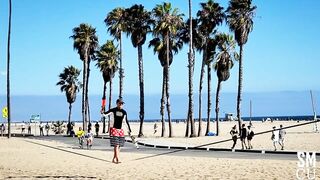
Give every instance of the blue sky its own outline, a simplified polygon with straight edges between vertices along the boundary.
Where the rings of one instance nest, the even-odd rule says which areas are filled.
[[[113,39],[108,34],[103,21],[107,13],[116,7],[129,7],[134,4],[143,4],[150,11],[155,5],[164,2],[157,0],[142,1],[138,0],[48,0],[13,0],[11,62],[11,89],[13,95],[54,95],[61,94],[59,88],[55,85],[58,80],[58,75],[67,65],[73,65],[82,70],[82,64],[76,51],[73,50],[72,41],[69,37],[72,33],[72,29],[82,23],[88,23],[96,27],[100,45],[104,43],[109,39]],[[254,28],[244,49],[244,71],[243,92],[293,91],[320,90],[319,75],[320,59],[319,48],[320,10],[320,1],[314,0],[301,1],[297,0],[275,0],[261,1],[256,0],[252,2],[258,7],[254,21]],[[124,38],[123,57],[125,72],[124,92],[128,94],[139,94],[138,75],[137,51],[132,45],[129,39]],[[145,84],[145,94],[161,94],[162,71],[156,55],[153,54],[152,49],[148,49],[146,44],[143,48]],[[178,94],[186,94],[188,90],[187,69],[187,44],[174,58],[174,62],[171,67],[171,93]],[[7,0],[1,0],[0,5],[0,94],[5,94],[6,48],[7,38],[8,4]],[[91,69],[89,93],[98,95],[102,93],[103,80],[99,71],[95,66],[95,62],[91,62]],[[228,81],[223,83],[222,92],[237,92],[237,74],[238,64],[236,63]],[[194,81],[194,91],[198,91],[200,63],[201,56],[197,53]],[[174,7],[178,7],[182,13],[187,14],[187,1],[171,1]],[[193,15],[195,15],[201,1],[193,0]],[[216,77],[213,71],[212,78],[212,91],[216,89]],[[227,7],[228,0],[217,0],[222,6]],[[114,92],[118,92],[118,77],[114,82]],[[224,25],[219,27],[219,31],[229,32],[228,28]],[[152,39],[150,35],[148,41]]]

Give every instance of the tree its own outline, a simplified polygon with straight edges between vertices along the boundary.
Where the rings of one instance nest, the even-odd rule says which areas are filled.
[[[216,106],[215,110],[216,114],[216,129],[217,137],[219,134],[219,98],[221,87],[221,82],[228,80],[230,76],[230,70],[233,66],[233,61],[238,59],[238,55],[235,51],[235,41],[234,41],[232,36],[224,33],[222,33],[216,35],[215,40],[217,42],[217,46],[218,52],[217,50],[216,60],[214,64],[214,68],[217,74],[218,80],[217,84],[216,99]]]
[[[162,63],[164,68],[164,72],[165,78],[164,77],[165,87],[165,93],[161,93],[166,96],[166,104],[168,116],[169,128],[169,137],[172,137],[171,111],[170,106],[170,96],[169,92],[170,78],[169,80],[170,74],[170,61],[172,61],[172,50],[174,41],[172,39],[177,38],[177,34],[179,30],[183,27],[183,14],[179,14],[179,10],[176,8],[172,9],[171,3],[164,3],[162,4],[158,4],[152,11],[153,16],[155,21],[155,25],[153,31],[153,35],[157,38],[161,38],[161,43],[159,44],[166,48],[165,50],[161,48],[163,52],[162,52],[166,57],[166,61]],[[162,97],[161,103],[162,105],[164,101]],[[158,49],[157,52],[161,52]]]
[[[103,94],[102,99],[103,103],[102,104],[102,110],[105,110],[106,92],[107,88],[106,83],[110,82],[109,104],[109,108],[110,110],[111,102],[112,81],[117,70],[118,70],[118,66],[119,52],[113,42],[113,41],[108,40],[104,45],[102,45],[96,53],[96,58],[97,62],[96,66],[100,69],[104,81],[103,88]],[[106,126],[105,122],[105,118],[103,118],[103,133],[105,133],[105,126]]]
[[[128,15],[127,20],[127,31],[126,29],[127,34],[131,36],[131,41],[134,47],[138,49],[138,55],[139,77],[140,99],[140,111],[139,113],[140,125],[138,137],[140,137],[144,136],[143,133],[144,111],[144,87],[143,62],[143,58],[142,47],[146,40],[146,35],[151,32],[151,25],[153,24],[153,20],[151,18],[151,13],[146,10],[145,10],[143,5],[138,5],[136,4],[126,10]]]
[[[88,108],[88,84],[89,80],[90,64],[91,59],[94,59],[94,54],[98,46],[98,38],[96,35],[96,30],[92,26],[83,23],[78,26],[80,27],[75,27],[73,30],[73,35],[69,37],[71,38],[75,41],[74,42],[73,46],[75,50],[77,50],[81,60],[83,61],[83,79],[82,106],[83,128],[86,132],[87,128],[87,125],[89,117],[88,116],[89,109]]]
[[[78,79],[78,78],[80,74],[80,70],[79,70],[73,66],[67,66],[69,67],[65,67],[62,73],[60,73],[59,77],[60,79],[58,83],[56,85],[60,86],[60,88],[61,92],[65,92],[67,100],[67,101],[69,104],[68,123],[72,122],[71,121],[71,115],[72,105],[75,101],[76,99],[76,95],[79,91],[82,85]]]
[[[205,40],[203,36],[201,31],[199,31],[199,23],[198,19],[192,19],[192,28],[190,28],[190,19],[189,19],[183,24],[185,24],[183,28],[181,29],[179,33],[179,37],[183,43],[189,43],[190,41],[190,29],[192,29],[192,43],[193,59],[196,59],[195,58],[195,54],[194,52],[196,48],[199,51],[201,51]],[[185,137],[189,137],[189,122],[187,117],[186,128],[186,130]],[[202,127],[202,122],[199,118],[198,136],[200,136],[202,131],[201,125]],[[194,60],[193,60],[193,64],[191,70],[193,74],[194,71]],[[189,78],[189,84],[190,82],[190,76]],[[189,111],[188,113],[188,118],[189,116]],[[191,132],[192,130],[194,128],[191,128]],[[192,127],[192,122],[191,125]]]
[[[197,12],[197,16],[199,20],[199,29],[202,33],[204,37],[204,43],[202,47],[199,49],[203,51],[203,56],[201,69],[199,89],[199,120],[201,120],[202,119],[201,114],[202,92],[202,87],[205,70],[205,64],[207,67],[208,98],[207,113],[207,122],[206,135],[209,133],[210,129],[210,125],[211,103],[211,65],[213,57],[209,57],[213,55],[212,54],[210,55],[208,51],[209,49],[214,55],[214,50],[215,48],[208,45],[209,43],[213,43],[214,45],[214,42],[210,36],[211,36],[211,34],[215,33],[215,28],[222,23],[225,16],[223,9],[217,2],[216,4],[213,0],[209,0],[205,3],[200,3],[202,9]]]
[[[106,25],[108,28],[108,32],[119,42],[120,48],[120,56],[119,60],[120,64],[119,77],[119,98],[123,98],[123,86],[124,70],[122,64],[122,32],[126,31],[127,25],[126,26],[127,20],[127,13],[125,9],[123,8],[116,8],[111,11],[111,12],[107,14],[107,16],[104,21]]]
[[[11,26],[12,6],[12,2],[13,1],[9,0],[9,16],[8,29],[8,33],[7,50],[7,100],[8,118],[8,138],[12,137],[11,136],[11,113],[10,96],[10,51],[11,33]]]
[[[240,47],[239,67],[238,84],[237,107],[237,117],[239,125],[239,130],[240,130],[242,122],[241,121],[241,114],[242,88],[243,72],[243,68],[242,64],[243,60],[243,47],[246,43],[248,40],[249,33],[253,30],[253,19],[255,14],[256,6],[252,6],[252,0],[231,0],[228,7],[226,11],[227,17],[226,17],[230,30],[234,32],[235,38],[239,47]]]

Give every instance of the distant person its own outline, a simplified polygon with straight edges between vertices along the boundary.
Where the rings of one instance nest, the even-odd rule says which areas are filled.
[[[91,132],[92,128],[92,126],[91,122],[89,122],[88,127],[88,132]]]
[[[99,126],[98,120],[95,125],[96,138],[97,136],[98,138],[99,133],[99,129],[100,125]]]
[[[48,122],[47,122],[45,126],[45,128],[47,136],[48,136],[49,130],[50,130],[50,126]]]
[[[72,124],[69,122],[68,121],[67,128],[67,135],[71,135],[70,134],[72,128]]]
[[[231,130],[230,133],[230,134],[232,137],[233,143],[233,147],[232,145],[231,149],[234,149],[237,142],[238,134],[238,132],[236,128],[236,125],[234,125]]]
[[[4,133],[4,124],[2,123],[0,127],[1,135],[2,137]]]
[[[110,137],[111,135],[110,143],[114,148],[114,155],[112,161],[112,162],[117,164],[120,163],[119,159],[120,147],[123,147],[125,142],[124,134],[124,130],[122,129],[122,125],[125,121],[126,122],[128,133],[131,137],[131,129],[128,120],[127,116],[127,112],[123,109],[124,103],[125,102],[121,99],[117,99],[116,103],[117,105],[116,107],[111,109],[106,112],[102,112],[104,111],[102,108],[101,113],[102,114],[106,116],[111,116],[110,121]]]
[[[80,148],[83,148],[83,144],[85,133],[82,129],[82,127],[79,127],[79,130],[76,134],[79,141]]]
[[[157,130],[158,126],[156,122],[154,125],[154,134],[158,133],[157,132]]]
[[[28,123],[28,133],[30,136],[31,132],[31,123]]]
[[[279,143],[281,146],[281,150],[284,150],[284,141],[286,133],[286,131],[284,130],[282,125],[280,125],[279,136]]]
[[[247,148],[246,142],[247,134],[247,130],[244,123],[243,125],[242,123],[242,127],[240,133],[240,138],[242,147],[242,151],[244,148],[244,146],[246,150]]]
[[[247,138],[248,144],[248,149],[252,149],[253,148],[251,142],[252,139],[254,135],[254,133],[251,129],[251,126],[248,126],[248,134]]]
[[[40,136],[44,136],[44,131],[43,133],[44,126],[42,122],[41,121],[39,126],[40,130]]]
[[[274,151],[278,150],[277,149],[276,144],[280,143],[279,142],[279,132],[280,131],[276,130],[276,126],[274,126],[273,129],[271,139],[273,141]]]
[[[21,126],[21,134],[25,132],[25,123],[23,122]]]
[[[86,141],[87,145],[87,149],[91,149],[93,142],[93,133],[91,131],[87,131],[89,132],[85,134]]]

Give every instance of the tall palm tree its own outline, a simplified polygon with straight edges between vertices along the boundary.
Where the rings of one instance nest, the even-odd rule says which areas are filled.
[[[193,56],[196,54],[194,52],[196,48],[196,50],[201,51],[204,44],[204,37],[201,33],[203,32],[199,31],[199,23],[198,19],[192,19],[192,46]],[[185,43],[189,43],[190,41],[190,35],[189,37],[190,31],[190,19],[188,19],[185,23],[185,24],[182,30],[180,30],[179,34],[179,38]],[[198,135],[199,137],[202,133],[202,130],[201,125],[202,127],[202,123],[199,119]],[[189,121],[187,121],[186,126],[186,130],[185,137],[189,137]],[[194,63],[192,66],[192,73],[194,70]],[[189,116],[189,111],[188,113],[188,118]],[[195,58],[195,57],[192,58],[196,59]]]
[[[217,54],[215,58],[216,60],[214,64],[214,68],[217,74],[218,79],[216,95],[216,106],[215,110],[216,114],[216,129],[217,137],[219,134],[219,98],[221,87],[221,82],[226,81],[229,79],[230,75],[230,70],[233,66],[233,61],[238,59],[238,55],[235,50],[235,41],[234,41],[232,36],[224,33],[221,33],[216,35],[215,39],[217,43]]]
[[[205,3],[200,3],[202,9],[197,12],[197,16],[199,20],[200,26],[199,28],[203,35],[205,39],[205,43],[203,45],[200,50],[204,51],[203,52],[203,58],[202,62],[200,78],[199,93],[199,120],[203,119],[202,118],[201,116],[202,92],[202,87],[205,69],[205,65],[207,65],[207,78],[208,86],[207,84],[208,89],[207,122],[206,135],[209,133],[210,129],[210,125],[211,103],[211,67],[212,59],[209,54],[208,49],[213,49],[208,44],[213,41],[210,39],[211,34],[215,33],[215,28],[222,23],[225,16],[223,9],[217,2],[216,4],[213,0],[209,0]]]
[[[88,116],[88,103],[89,105],[88,98],[88,85],[89,79],[90,63],[91,59],[94,59],[94,53],[96,50],[98,46],[98,37],[96,36],[96,32],[95,28],[94,28],[88,24],[83,23],[78,26],[80,27],[75,27],[73,30],[73,35],[69,37],[71,38],[75,41],[74,42],[73,46],[75,50],[77,50],[81,60],[83,61],[83,82],[82,103],[82,110],[83,124],[83,128],[86,132],[87,128],[87,125],[89,117]]]
[[[112,78],[113,80],[115,74],[118,69],[118,66],[119,52],[113,42],[113,41],[108,40],[104,45],[102,45],[96,53],[96,57],[97,63],[96,65],[100,70],[102,74],[104,82],[103,87],[103,92],[102,101],[105,103],[102,103],[102,110],[105,110],[106,93],[107,87],[107,83],[110,82],[109,105],[109,110],[110,108],[111,102],[110,97],[111,99],[112,83]],[[103,133],[105,133],[105,126],[106,126],[105,122],[105,118],[103,118]]]
[[[10,0],[9,1],[9,16],[8,33],[7,51],[7,100],[8,118],[8,138],[12,137],[11,136],[11,114],[10,95],[10,52],[11,28],[12,5],[12,1]]]
[[[178,8],[176,8],[172,9],[171,4],[172,3],[165,3],[161,4],[157,4],[155,8],[153,8],[152,13],[155,21],[155,25],[153,31],[153,35],[157,38],[161,38],[163,42],[162,44],[166,47],[165,53],[166,57],[166,61],[164,65],[165,67],[164,74],[165,72],[165,86],[166,104],[168,117],[169,127],[169,137],[172,137],[171,111],[170,106],[170,100],[169,87],[170,83],[169,79],[170,75],[170,56],[172,49],[170,46],[173,41],[172,39],[177,37],[177,34],[179,30],[183,27],[183,14],[180,14]]]
[[[69,104],[68,123],[72,122],[71,121],[71,115],[72,105],[75,101],[76,99],[76,95],[79,91],[82,85],[78,79],[78,78],[80,74],[80,70],[73,66],[67,66],[69,67],[65,67],[62,73],[60,73],[59,77],[60,79],[58,83],[55,85],[59,85],[60,87],[61,92],[65,92],[67,100],[67,101]]]
[[[120,50],[120,56],[119,60],[120,64],[119,77],[119,98],[122,98],[123,96],[123,86],[124,70],[122,64],[122,32],[126,31],[127,24],[126,26],[127,20],[127,13],[125,9],[123,8],[118,8],[120,7],[113,9],[112,11],[107,14],[107,16],[104,21],[106,25],[108,28],[108,32],[119,42]]]
[[[131,40],[134,47],[138,49],[138,55],[139,77],[140,99],[140,113],[139,111],[140,127],[138,137],[140,137],[144,136],[143,133],[144,111],[144,87],[143,62],[143,58],[142,47],[146,40],[146,35],[151,32],[151,25],[153,24],[153,20],[151,18],[151,13],[146,10],[145,10],[143,5],[139,5],[135,4],[131,8],[127,9],[128,14],[127,27],[127,34],[131,36]]]
[[[149,42],[149,46],[147,47],[153,47],[153,51],[158,54],[158,59],[163,69],[163,73],[162,92],[161,105],[160,110],[162,126],[162,131],[161,136],[164,137],[165,131],[164,111],[164,107],[166,94],[166,87],[167,81],[166,70],[167,56],[166,45],[164,41],[163,41],[159,38],[154,38]],[[173,52],[176,54],[182,49],[183,45],[182,41],[181,41],[177,38],[170,40],[169,63],[170,66],[173,61]],[[170,128],[169,130],[169,136],[170,134]]]
[[[241,112],[242,90],[243,68],[242,64],[243,60],[243,47],[246,43],[248,40],[249,33],[253,30],[253,19],[255,14],[256,6],[252,6],[252,0],[230,0],[229,5],[226,11],[227,17],[226,16],[227,23],[229,26],[230,30],[234,32],[235,38],[239,47],[240,47],[239,67],[238,84],[237,107],[237,117],[239,124],[239,131],[241,127]]]

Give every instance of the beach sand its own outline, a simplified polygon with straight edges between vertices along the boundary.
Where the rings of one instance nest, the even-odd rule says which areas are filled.
[[[105,150],[99,151],[75,149],[68,148],[65,144],[54,141],[35,140],[20,138],[13,138],[9,140],[5,138],[0,138],[0,179],[97,179],[295,179],[295,174],[297,167],[297,161],[284,160],[246,159],[236,159],[203,157],[181,156],[168,155],[139,160],[135,159],[151,155],[132,152],[121,152],[122,163],[118,164],[111,163],[112,151],[110,147]],[[46,145],[52,147],[57,147],[61,149],[67,149],[67,152],[46,147],[41,145]],[[94,159],[71,153],[70,152],[82,154],[101,159]],[[318,161],[316,171],[318,179],[320,177],[320,170]],[[35,142],[40,144],[34,144],[29,142]]]
[[[0,137],[0,179],[108,179],[296,179],[296,172],[298,159],[280,159],[274,158],[270,159],[248,158],[222,158],[215,156],[203,156],[182,155],[172,154],[137,160],[154,154],[154,152],[137,152],[133,150],[121,152],[120,156],[122,163],[118,164],[111,163],[111,159],[113,155],[112,148],[107,146],[101,149],[83,150],[60,141],[44,139],[20,138],[10,138]],[[160,138],[161,123],[158,123],[158,132],[153,134],[153,123],[144,123],[144,130],[145,137],[138,140],[156,144],[198,145],[223,139],[230,138],[229,132],[231,127],[237,122],[225,122],[221,123],[221,137],[212,137],[184,138],[185,123],[173,124],[175,138]],[[307,125],[287,130],[286,143],[286,149],[294,150],[313,151],[320,151],[320,133],[312,133],[312,125]],[[255,136],[253,143],[254,149],[273,149],[270,138],[271,134]],[[270,130],[274,125],[278,127],[281,123],[285,126],[296,124],[298,122],[253,122],[255,132],[266,130]],[[318,159],[316,166],[316,179],[320,179],[320,164]],[[139,123],[131,123],[134,134],[138,133]],[[230,148],[232,142],[218,144],[213,147],[225,147]],[[12,131],[20,132],[19,125]],[[236,148],[241,148],[239,141]],[[203,124],[203,131],[205,131],[205,124]],[[216,127],[212,125],[212,130]]]

